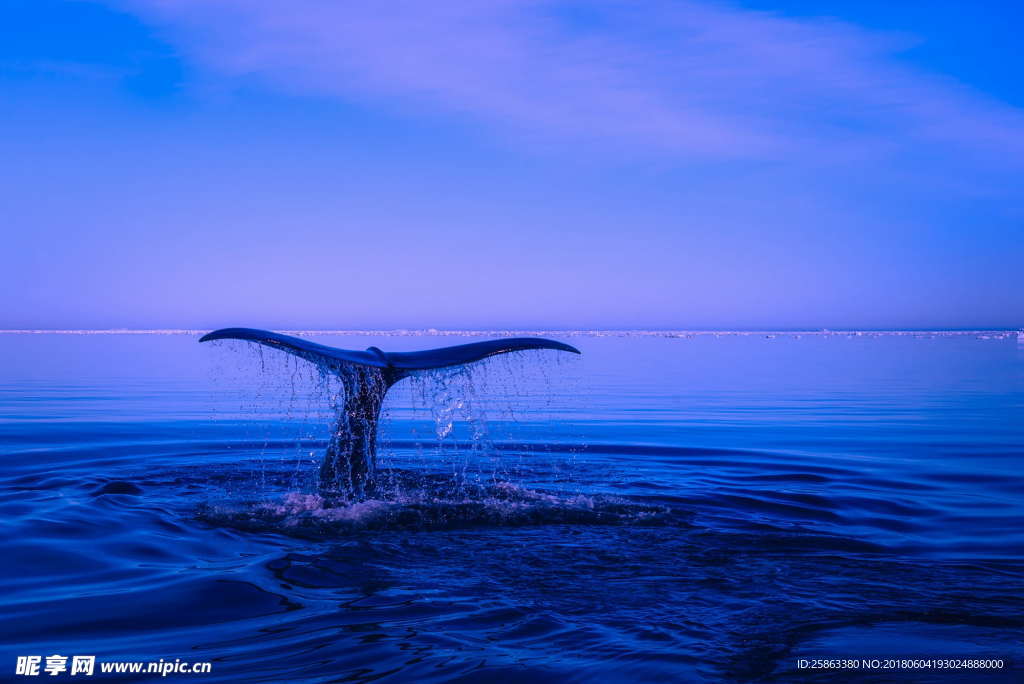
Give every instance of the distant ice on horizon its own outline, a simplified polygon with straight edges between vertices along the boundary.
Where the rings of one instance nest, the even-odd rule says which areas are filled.
[[[516,336],[607,337],[656,337],[669,338],[718,337],[751,337],[762,336],[766,338],[816,336],[865,337],[972,337],[1001,340],[1015,338],[1019,344],[1024,344],[1024,330],[987,329],[975,330],[703,330],[621,330],[587,329],[559,330],[554,329],[534,330],[464,330],[410,329],[372,330],[352,329],[348,330],[277,330],[281,333],[300,336],[326,335],[347,336],[402,337],[493,337]],[[201,335],[211,331],[204,329],[0,329],[0,334],[23,335]]]

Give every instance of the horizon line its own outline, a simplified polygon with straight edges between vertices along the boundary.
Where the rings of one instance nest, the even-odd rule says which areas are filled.
[[[665,336],[732,335],[827,335],[834,334],[879,335],[935,334],[952,335],[980,335],[987,334],[1024,335],[1024,328],[815,328],[769,329],[601,328],[505,328],[476,329],[400,328],[369,328],[365,329],[277,329],[273,332],[297,335],[317,335],[456,336],[560,334],[578,336],[638,335]],[[0,334],[20,335],[41,334],[89,335],[145,334],[156,335],[199,335],[212,331],[206,328],[134,328],[26,329],[0,329]]]

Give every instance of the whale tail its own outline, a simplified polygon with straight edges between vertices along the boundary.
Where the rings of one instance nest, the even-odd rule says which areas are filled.
[[[373,490],[376,459],[376,436],[381,407],[388,389],[397,382],[417,371],[437,369],[466,365],[498,354],[535,349],[550,349],[580,354],[579,350],[567,344],[542,338],[506,338],[413,352],[385,352],[373,346],[363,351],[338,349],[299,338],[268,331],[246,328],[226,328],[209,333],[200,338],[200,342],[227,339],[237,339],[257,343],[295,355],[339,375],[345,384],[345,402],[320,469],[320,484],[323,489],[343,492],[351,496],[364,496]]]

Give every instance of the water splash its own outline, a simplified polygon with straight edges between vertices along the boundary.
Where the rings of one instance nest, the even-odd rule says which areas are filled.
[[[268,353],[259,345],[217,342],[236,352],[232,374],[242,377],[239,417],[249,416],[247,431],[263,430],[267,448],[261,451],[242,493],[257,491],[265,498],[279,495],[279,488],[268,481],[268,466],[291,462],[290,487],[317,493],[322,483],[312,476],[323,451],[308,446],[326,442],[328,448],[347,450],[354,434],[379,433],[375,466],[378,489],[372,496],[402,500],[415,497],[425,477],[442,479],[446,496],[460,498],[479,495],[482,487],[519,479],[523,471],[523,451],[496,448],[493,427],[500,426],[503,442],[523,442],[523,435],[517,434],[518,414],[538,415],[538,411],[550,410],[555,385],[548,370],[551,363],[564,364],[564,359],[543,355],[507,354],[467,366],[413,372],[386,396],[376,431],[367,431],[364,417],[354,416],[346,408],[346,399],[361,380],[356,370],[322,366],[287,355]],[[281,427],[250,419],[254,416],[290,426],[297,447],[292,451],[271,448],[271,429],[278,433]],[[394,441],[408,443],[410,424],[416,445],[415,453],[389,446]],[[254,352],[260,371],[253,379],[250,375]],[[566,462],[575,458],[573,453],[566,453]]]
[[[253,531],[274,531],[302,537],[335,537],[338,533],[365,530],[432,530],[503,526],[515,527],[558,524],[611,525],[645,524],[690,526],[688,516],[666,506],[633,503],[613,496],[574,494],[530,489],[508,482],[500,482],[484,487],[465,487],[456,493],[442,480],[421,479],[415,488],[393,488],[376,498],[357,501],[305,492],[287,492],[273,499],[201,506],[199,518],[211,523]]]

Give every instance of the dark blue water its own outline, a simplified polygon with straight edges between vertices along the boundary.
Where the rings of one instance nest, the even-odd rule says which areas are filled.
[[[209,675],[177,675],[194,681],[893,681],[1020,681],[1024,662],[1024,348],[1014,336],[996,337],[570,337],[583,357],[538,351],[494,359],[468,373],[438,374],[402,382],[390,396],[380,438],[385,485],[377,499],[351,504],[319,497],[314,477],[338,387],[301,361],[239,343],[200,345],[189,335],[1,335],[0,340],[0,584],[0,669],[12,680],[16,655],[93,654],[99,659],[212,661]],[[1000,658],[1007,663],[1001,672],[815,673],[796,669],[800,658],[892,658]],[[453,337],[316,337],[337,347],[406,350],[463,342]]]

